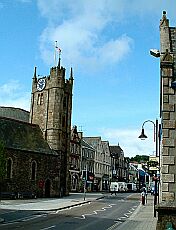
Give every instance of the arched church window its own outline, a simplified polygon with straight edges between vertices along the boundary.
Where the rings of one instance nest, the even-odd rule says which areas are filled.
[[[67,104],[67,99],[68,98],[64,97],[63,104],[63,108],[66,108]]]
[[[62,126],[64,129],[65,125],[65,116],[63,116],[62,119]]]
[[[13,178],[12,177],[12,160],[10,157],[7,161],[7,179]]]
[[[37,105],[40,105],[40,94],[38,94],[37,103]]]
[[[35,161],[32,161],[31,168],[31,180],[35,180],[36,178],[36,169],[37,165]]]
[[[41,94],[40,101],[40,105],[42,105],[44,101],[43,94],[42,92]]]
[[[43,93],[39,94],[38,93],[37,104],[38,105],[42,105],[44,102],[44,98]]]

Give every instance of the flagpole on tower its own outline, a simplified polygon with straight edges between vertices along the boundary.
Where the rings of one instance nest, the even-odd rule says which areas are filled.
[[[56,53],[56,51],[58,47],[57,45],[57,41],[55,41],[54,55],[54,62],[55,66],[57,66]]]
[[[60,66],[61,56],[61,49],[59,48],[58,47],[59,55],[58,67],[60,70]]]

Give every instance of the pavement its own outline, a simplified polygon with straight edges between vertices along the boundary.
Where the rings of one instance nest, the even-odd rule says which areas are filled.
[[[52,198],[48,199],[43,198],[41,199],[17,200],[2,200],[0,203],[0,209],[18,210],[22,210],[45,211],[50,211],[59,210],[71,207],[101,199],[108,194],[98,193],[90,193],[84,194],[76,193],[72,193],[67,197],[65,197],[56,199]],[[130,217],[124,222],[119,225],[119,223],[112,226],[111,229],[116,230],[122,230],[120,229],[127,230],[131,229],[134,230],[156,230],[157,218],[154,217],[153,196],[149,194],[147,197],[147,203],[144,205],[140,204]],[[140,194],[135,193],[130,195],[127,199],[132,200],[140,200]],[[0,211],[0,223],[3,223],[4,219],[3,219]]]
[[[140,204],[134,212],[128,219],[128,220],[124,222],[116,228],[112,228],[114,229],[122,230],[156,230],[157,220],[157,214],[156,212],[156,217],[154,217],[154,209],[153,202],[154,204],[154,199],[153,195],[149,195],[151,194],[147,195],[147,203],[144,205]],[[134,194],[128,199],[140,199],[140,194]]]

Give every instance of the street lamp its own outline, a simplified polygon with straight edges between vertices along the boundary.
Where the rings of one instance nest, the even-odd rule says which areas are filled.
[[[154,123],[154,122],[150,120],[144,121],[144,123],[142,125],[142,130],[140,136],[138,138],[142,139],[140,140],[145,140],[147,137],[144,132],[144,127],[145,123],[149,122],[153,124],[154,130],[154,141],[156,144],[156,158],[158,155],[158,121],[156,118],[156,123]],[[156,213],[155,206],[157,203],[157,171],[155,174],[155,187],[154,202],[154,217],[156,217]]]

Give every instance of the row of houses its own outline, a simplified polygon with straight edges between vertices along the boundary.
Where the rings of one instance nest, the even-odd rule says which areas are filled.
[[[71,191],[82,191],[86,182],[86,187],[88,191],[109,191],[109,186],[111,181],[129,181],[129,162],[128,158],[125,158],[124,153],[122,149],[119,144],[116,146],[111,146],[108,141],[101,140],[101,137],[84,137],[82,132],[78,132],[76,126],[74,126],[71,133],[70,160],[69,158],[71,181]]]

